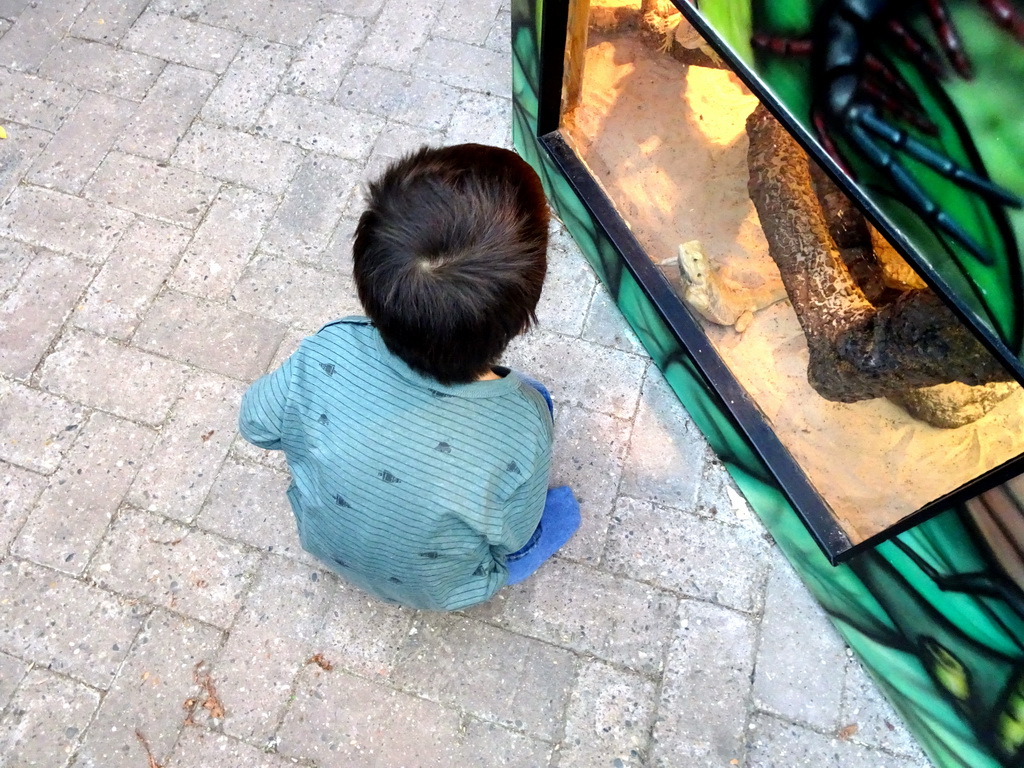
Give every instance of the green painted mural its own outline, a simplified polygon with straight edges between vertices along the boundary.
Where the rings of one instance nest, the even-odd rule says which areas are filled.
[[[777,481],[719,396],[626,264],[605,229],[559,167],[538,135],[538,117],[543,99],[542,62],[552,62],[544,76],[560,78],[565,28],[544,28],[545,4],[560,4],[564,18],[564,0],[512,0],[515,147],[540,173],[550,200],[630,324],[759,517],[938,767],[985,768],[1024,766],[1024,478],[1018,478],[935,517],[836,568],[830,564],[787,499]],[[805,29],[813,3],[763,3],[800,7],[804,13],[792,23],[795,30]],[[1001,316],[1021,311],[1019,293],[1011,299],[1012,308],[991,310]],[[773,31],[786,31],[782,20],[772,17]],[[717,10],[736,5],[735,0],[720,0]],[[762,15],[751,12],[749,24],[761,23]],[[739,44],[752,27],[740,25]]]

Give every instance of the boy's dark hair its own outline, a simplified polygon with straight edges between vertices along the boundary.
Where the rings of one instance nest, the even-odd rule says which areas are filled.
[[[510,341],[536,321],[535,313],[546,271],[548,211],[540,180],[528,164],[512,151],[474,143],[441,148],[425,147],[393,163],[368,189],[367,206],[357,226],[353,251],[355,281],[361,303],[389,349],[416,370],[445,384],[472,382],[496,362]]]

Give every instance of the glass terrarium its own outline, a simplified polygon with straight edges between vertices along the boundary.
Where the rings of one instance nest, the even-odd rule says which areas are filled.
[[[918,167],[915,186],[900,186],[857,155],[864,148],[845,135],[831,141],[814,107],[802,122],[760,75],[777,58],[786,64],[775,79],[783,84],[814,63],[789,64],[787,58],[810,59],[811,43],[752,29],[768,22],[755,13],[735,39],[759,46],[731,59],[768,60],[766,67],[735,68],[707,43],[709,30],[695,10],[663,0],[574,0],[568,6],[561,81],[540,94],[543,141],[597,219],[606,227],[628,265],[775,475],[833,563],[1020,471],[1024,452],[1024,394],[1018,382],[1018,339],[985,281],[1017,285],[1015,262],[1002,278],[978,271],[1017,253],[998,227],[1016,195],[980,171],[989,187],[970,204],[995,211],[992,222],[948,223],[936,214],[921,225],[922,211],[892,199],[920,192],[925,178],[948,205],[948,178],[923,165],[915,143],[905,166]],[[939,123],[922,102],[904,114],[886,106],[905,121]],[[927,146],[945,162],[939,127]],[[899,82],[876,100],[910,87]],[[917,85],[892,64],[896,77]],[[967,279],[979,287],[957,291]]]
[[[873,0],[636,0],[511,0],[513,56],[513,132],[516,148],[539,173],[554,209],[752,509],[936,765],[993,768],[1024,765],[1024,485],[1018,440],[1024,351],[1024,209],[1024,0],[931,0],[920,3]],[[666,528],[686,511],[664,508]]]

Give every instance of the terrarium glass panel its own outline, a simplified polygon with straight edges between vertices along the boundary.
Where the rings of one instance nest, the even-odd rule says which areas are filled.
[[[1024,0],[931,0],[924,2],[873,0],[680,0],[680,4],[738,67],[805,144],[831,168],[939,292],[956,305],[1024,382],[1024,322],[1021,248],[1024,244],[1024,127]]]
[[[592,0],[571,5],[559,130],[707,335],[707,339],[748,394],[854,545],[879,535],[917,511],[1024,453],[1024,393],[1003,365],[987,351],[783,129],[671,3],[648,0]]]

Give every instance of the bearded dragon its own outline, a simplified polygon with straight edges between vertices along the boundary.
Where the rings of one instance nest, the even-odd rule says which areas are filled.
[[[667,264],[674,262],[678,265],[680,285],[684,302],[701,316],[715,324],[733,327],[739,334],[746,330],[753,318],[753,313],[787,298],[786,290],[780,285],[769,285],[758,288],[744,286],[720,274],[704,253],[700,241],[694,240],[679,244],[677,256],[660,263]]]

